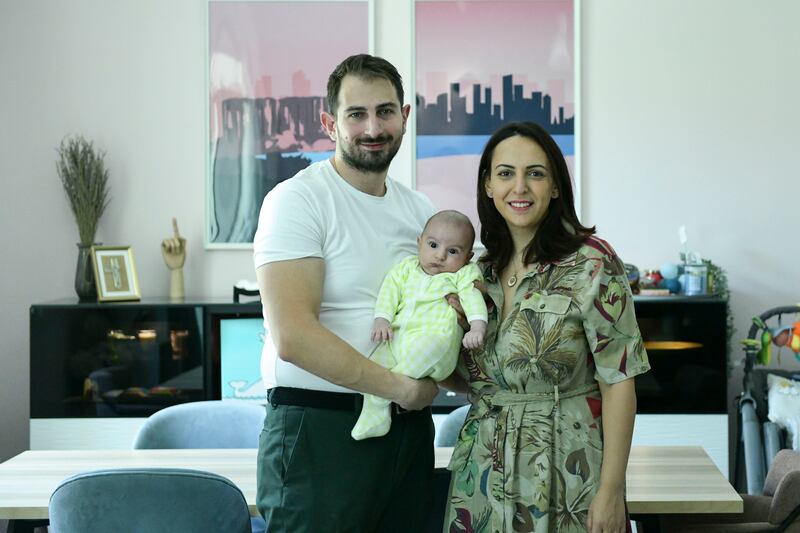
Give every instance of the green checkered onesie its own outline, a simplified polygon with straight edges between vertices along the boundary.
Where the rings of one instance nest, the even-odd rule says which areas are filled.
[[[431,276],[423,271],[416,256],[410,256],[390,270],[383,282],[376,302],[375,317],[387,319],[392,325],[393,339],[378,346],[373,355],[372,360],[393,371],[415,378],[429,377],[439,381],[449,376],[456,367],[463,331],[457,322],[457,312],[446,302],[445,295],[452,293],[457,294],[468,321],[487,320],[487,308],[481,293],[472,282],[483,279],[476,264],[470,262],[455,273],[442,273]],[[365,395],[361,414],[351,433],[356,440],[385,435],[389,430],[391,422],[390,401],[373,395]]]

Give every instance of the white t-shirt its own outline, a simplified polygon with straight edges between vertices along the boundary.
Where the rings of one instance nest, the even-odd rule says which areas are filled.
[[[369,338],[372,325],[374,308],[383,278],[390,268],[408,256],[417,252],[416,240],[428,218],[435,213],[434,205],[424,196],[390,179],[386,180],[386,194],[382,197],[371,196],[351,186],[335,172],[330,162],[326,160],[309,166],[290,179],[278,184],[264,199],[254,240],[254,263],[256,269],[266,263],[312,257],[324,258],[325,269],[319,322],[362,354],[369,354],[374,346]],[[261,359],[261,374],[266,387],[283,386],[342,392],[349,391],[279,359],[265,320],[266,337]],[[319,346],[319,357],[325,357],[325,346]]]

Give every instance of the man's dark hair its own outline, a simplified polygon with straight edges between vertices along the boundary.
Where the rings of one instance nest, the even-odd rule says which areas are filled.
[[[492,265],[498,273],[506,267],[512,258],[513,244],[507,224],[494,205],[493,199],[487,196],[486,183],[490,176],[492,159],[496,146],[512,136],[520,136],[528,139],[539,145],[545,153],[551,166],[551,174],[558,196],[550,201],[547,213],[523,253],[524,264],[556,261],[576,252],[586,238],[595,233],[595,227],[584,227],[579,221],[575,210],[573,190],[568,168],[564,156],[554,139],[540,126],[532,122],[515,122],[504,125],[492,135],[483,151],[479,164],[477,185],[478,211],[481,227],[481,240],[487,250],[481,260]]]
[[[346,75],[351,74],[367,80],[380,79],[385,79],[392,83],[396,91],[401,106],[403,105],[404,95],[402,84],[402,79],[396,68],[383,58],[366,54],[357,54],[347,58],[339,64],[329,76],[327,84],[327,100],[329,112],[335,116],[338,108],[338,99],[342,81]]]

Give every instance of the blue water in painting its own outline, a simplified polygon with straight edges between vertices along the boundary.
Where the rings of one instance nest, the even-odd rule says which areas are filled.
[[[333,156],[334,152],[332,151],[322,151],[318,152],[282,152],[281,156],[286,158],[302,156],[303,157],[310,160],[312,164],[328,159]],[[256,155],[256,159],[266,159],[266,154],[260,154]]]
[[[489,135],[423,135],[417,137],[417,159],[452,156],[469,155],[480,155],[486,143],[490,137]],[[301,156],[308,159],[313,163],[326,160],[333,156],[334,151],[322,151],[318,152],[281,152],[282,157],[294,157]],[[574,135],[552,135],[565,157],[574,155]],[[258,154],[256,159],[266,159],[266,154]]]
[[[437,135],[433,136],[417,136],[417,159],[464,155],[480,155],[486,143],[490,137],[489,135]],[[553,137],[566,157],[574,155],[574,135],[554,135]]]

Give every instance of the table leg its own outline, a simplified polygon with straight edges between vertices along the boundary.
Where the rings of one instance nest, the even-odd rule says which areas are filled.
[[[635,522],[637,533],[660,533],[661,531],[659,515],[647,514],[633,514],[629,518]]]

